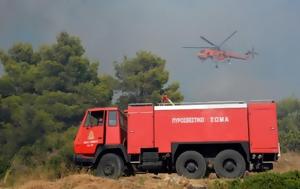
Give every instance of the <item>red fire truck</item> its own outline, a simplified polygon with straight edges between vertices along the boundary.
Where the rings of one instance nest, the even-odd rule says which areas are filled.
[[[124,114],[118,107],[92,108],[86,111],[74,142],[75,162],[77,164],[94,168],[97,175],[106,177],[117,178],[125,173],[137,171],[158,172],[175,172],[189,178],[200,178],[205,176],[208,171],[215,171],[218,176],[230,178],[241,177],[247,171],[260,171],[272,168],[272,163],[278,159],[280,154],[276,112],[276,104],[272,101],[256,101],[252,102],[220,102],[177,104],[163,104],[155,106],[151,104],[130,104]]]

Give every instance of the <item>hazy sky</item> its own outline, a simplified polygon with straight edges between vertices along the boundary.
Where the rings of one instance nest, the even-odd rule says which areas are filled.
[[[79,36],[86,50],[86,55],[93,60],[99,60],[101,64],[101,72],[113,73],[113,61],[120,61],[125,54],[130,57],[140,50],[148,50],[166,59],[171,81],[179,81],[186,101],[228,100],[279,99],[293,95],[300,98],[300,1],[294,0],[275,0],[271,1],[251,0],[168,0],[68,0],[0,0],[0,48],[7,49],[17,42],[30,42],[36,48],[46,43],[53,43],[57,34],[62,31],[66,31],[73,35]],[[233,50],[243,53],[254,46],[259,55],[254,60],[246,62],[233,60],[231,65],[222,65],[216,70],[213,62],[207,61],[202,64],[196,57],[197,49],[184,49],[180,46],[197,45],[208,45],[199,38],[200,34],[205,36],[215,43],[219,43],[236,29],[238,33],[224,46],[228,50]]]

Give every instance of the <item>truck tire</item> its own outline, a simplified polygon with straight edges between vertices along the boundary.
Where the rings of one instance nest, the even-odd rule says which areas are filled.
[[[179,155],[179,156],[176,161],[176,170],[178,175],[180,175],[193,179],[200,178],[204,177],[207,168],[205,159],[204,158],[201,154],[195,151],[186,151]]]
[[[124,165],[124,163],[120,156],[117,155],[113,153],[107,153],[102,156],[97,166],[96,171],[96,175],[98,176],[110,178],[115,179],[119,178],[123,173]]]
[[[234,150],[224,150],[220,152],[219,152],[216,157],[214,161],[214,169],[218,177],[232,178],[241,177],[243,176],[246,170],[246,163],[244,157],[238,152]]]

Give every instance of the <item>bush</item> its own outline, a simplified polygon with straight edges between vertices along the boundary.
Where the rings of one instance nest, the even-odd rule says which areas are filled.
[[[211,188],[220,189],[253,189],[291,189],[300,188],[300,171],[289,171],[291,172],[281,173],[283,174],[277,173],[272,173],[272,172],[256,174],[242,179],[229,180],[224,182],[220,182],[219,180],[213,182]]]

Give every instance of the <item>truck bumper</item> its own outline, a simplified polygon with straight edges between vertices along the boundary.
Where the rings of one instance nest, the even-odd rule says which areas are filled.
[[[74,163],[77,165],[82,166],[93,166],[94,162],[94,157],[87,156],[83,155],[79,155],[75,154],[73,158],[74,159]]]

